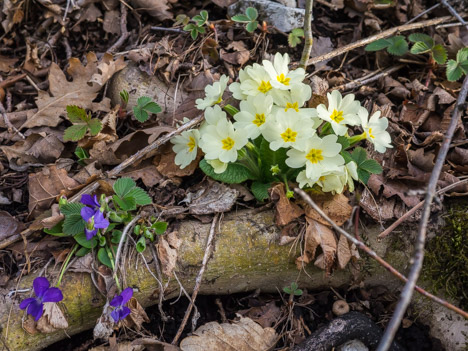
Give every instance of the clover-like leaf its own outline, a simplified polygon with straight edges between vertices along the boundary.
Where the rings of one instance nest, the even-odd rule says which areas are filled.
[[[432,48],[435,44],[434,39],[430,36],[423,33],[413,33],[408,36],[409,41],[414,42],[412,43],[420,42],[424,43],[427,47]]]
[[[258,15],[258,10],[253,7],[248,7],[245,12],[246,15],[250,21],[253,21],[257,19]]]
[[[404,36],[394,36],[396,37],[391,37],[387,39],[390,43],[390,44],[387,48],[387,50],[390,54],[398,56],[401,56],[408,52],[408,44]]]
[[[436,44],[432,49],[432,56],[434,60],[435,61],[439,64],[443,64],[446,62],[447,58],[447,52],[445,48],[440,44]]]

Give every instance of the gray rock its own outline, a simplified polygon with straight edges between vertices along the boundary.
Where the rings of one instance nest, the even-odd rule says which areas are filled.
[[[340,351],[369,351],[369,350],[366,345],[359,340],[351,340],[341,345],[335,350]]]
[[[267,0],[241,0],[228,7],[228,15],[231,17],[238,14],[245,13],[246,7],[252,7],[256,8],[259,14],[259,20],[264,21],[284,32],[289,32],[295,28],[302,28],[304,23],[305,10],[296,8],[288,7],[278,3]]]
[[[296,0],[278,0],[276,1],[288,7],[296,8],[297,7],[297,3]]]

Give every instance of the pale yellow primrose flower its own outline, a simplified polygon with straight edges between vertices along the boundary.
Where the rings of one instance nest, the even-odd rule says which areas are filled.
[[[345,185],[348,185],[348,190],[353,193],[354,189],[354,183],[353,179],[358,181],[357,165],[353,160],[344,166],[340,166],[340,171],[335,172],[331,172],[328,174],[322,175],[316,183],[321,187],[323,192],[330,192],[333,194],[337,193],[339,194],[343,192]]]
[[[204,130],[208,125],[216,125],[219,121],[223,120],[227,120],[227,116],[226,112],[223,111],[219,105],[216,105],[212,107],[207,107],[204,113],[205,120],[202,124],[199,129],[201,134]]]
[[[247,66],[244,70],[240,70],[239,75],[239,83],[233,83],[229,86],[229,90],[233,93],[233,97],[239,100],[245,100],[247,96],[256,96],[260,94],[264,94],[269,95],[274,90],[270,82],[270,77],[266,71],[265,71],[264,67],[254,62],[253,66]]]
[[[200,134],[198,130],[194,129],[195,130],[188,130],[181,133],[181,135],[173,137],[170,142],[174,144],[172,149],[176,154],[175,160],[175,164],[180,166],[181,169],[187,167],[192,161],[196,159],[198,149]]]
[[[241,130],[235,130],[233,124],[226,120],[221,120],[215,125],[209,125],[205,127],[201,134],[201,139],[200,146],[205,154],[205,159],[210,160],[218,160],[224,163],[235,162],[237,159],[238,151],[247,144],[248,138],[245,132]]]
[[[273,97],[261,94],[256,96],[249,96],[246,101],[241,101],[240,106],[240,112],[234,115],[235,122],[234,127],[239,130],[243,130],[249,138],[254,139],[260,135],[265,126],[265,123],[271,118],[271,114],[273,103]]]
[[[290,91],[275,89],[271,94],[274,100],[275,104],[273,108],[276,112],[280,110],[286,112],[289,110],[292,110],[299,114],[303,117],[313,118],[314,122],[314,128],[316,129],[322,123],[321,119],[317,118],[317,112],[315,108],[303,108],[304,104],[310,99],[312,92],[311,87],[305,84],[301,83],[302,84],[297,84],[291,87]]]
[[[219,81],[205,87],[205,99],[198,99],[195,101],[197,109],[202,110],[206,109],[206,108],[217,104],[222,101],[222,97],[227,86],[229,79],[226,75],[222,75]]]
[[[390,144],[391,140],[390,134],[386,130],[388,126],[388,119],[384,117],[379,119],[381,112],[379,111],[375,112],[368,121],[369,114],[367,110],[363,107],[361,107],[358,112],[358,115],[367,140],[373,144],[376,151],[383,153],[386,151],[386,148],[392,148],[394,147]]]
[[[213,160],[207,160],[206,158],[207,163],[211,165],[213,168],[214,172],[218,174],[222,173],[227,169],[228,163],[225,163],[217,159]]]
[[[272,87],[277,89],[286,90],[290,89],[294,85],[302,83],[305,78],[305,70],[301,68],[291,71],[290,72],[288,66],[290,61],[287,53],[283,55],[276,53],[273,63],[267,60],[263,60],[263,65],[266,71],[270,77]]]
[[[313,121],[309,118],[300,117],[295,111],[289,110],[288,111],[274,114],[265,125],[264,129],[262,130],[262,134],[266,140],[270,143],[270,149],[274,151],[278,150],[280,148],[287,148],[305,140],[315,134],[315,130],[313,127]]]
[[[335,90],[330,93],[327,93],[328,103],[328,110],[324,104],[322,104],[317,107],[318,116],[322,119],[330,123],[333,130],[337,135],[341,136],[345,135],[348,130],[348,126],[358,125],[359,121],[357,114],[360,107],[360,102],[354,100],[354,94],[349,94],[342,98],[340,91]]]
[[[307,178],[317,181],[322,175],[331,172],[340,170],[340,166],[344,165],[344,159],[339,153],[342,147],[341,144],[337,144],[337,135],[328,135],[323,138],[313,135],[313,136],[300,143],[295,144],[293,149],[289,150],[288,149],[286,163],[290,168],[300,168],[306,165],[306,174]]]

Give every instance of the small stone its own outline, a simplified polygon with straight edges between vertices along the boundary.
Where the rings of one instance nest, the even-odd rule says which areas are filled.
[[[369,350],[366,345],[359,340],[351,340],[339,346],[336,350],[339,351],[369,351]]]
[[[304,23],[305,10],[286,6],[285,5],[267,0],[241,0],[228,7],[228,15],[232,17],[235,15],[245,13],[245,10],[249,7],[253,7],[257,9],[259,15],[258,19],[261,21],[265,20],[268,24],[273,26],[284,32],[289,32],[296,28],[302,28]]]

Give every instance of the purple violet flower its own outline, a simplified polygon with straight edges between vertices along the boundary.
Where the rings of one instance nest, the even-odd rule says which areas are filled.
[[[81,203],[88,205],[93,207],[83,207],[81,210],[81,216],[86,223],[85,232],[87,240],[91,240],[97,233],[98,229],[104,229],[109,226],[109,222],[104,216],[100,209],[100,205],[95,194],[94,198],[87,194],[83,194],[81,199]]]
[[[24,309],[27,308],[27,313],[34,317],[37,322],[43,314],[43,308],[44,302],[57,302],[62,301],[63,297],[62,293],[60,289],[56,287],[50,287],[49,281],[44,277],[36,277],[33,282],[33,286],[36,298],[32,298],[34,297],[24,299],[20,304],[20,309]]]
[[[131,298],[133,294],[133,289],[129,287],[124,290],[123,290],[121,294],[114,297],[114,298],[110,303],[111,307],[112,306],[116,308],[111,312],[111,316],[114,320],[116,323],[121,320],[125,319],[130,313],[131,311],[128,307],[124,306]]]

